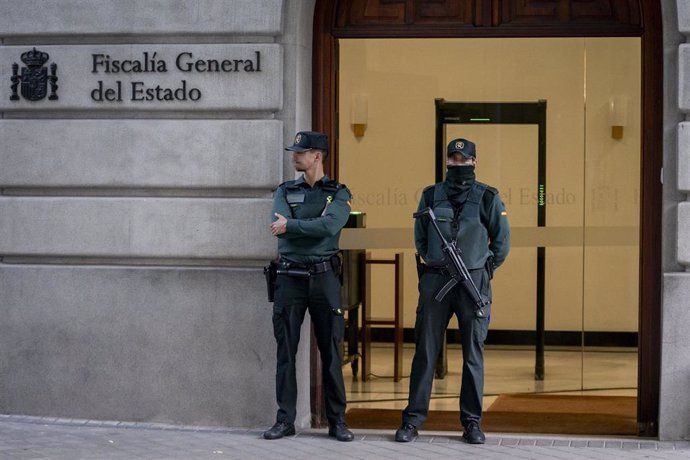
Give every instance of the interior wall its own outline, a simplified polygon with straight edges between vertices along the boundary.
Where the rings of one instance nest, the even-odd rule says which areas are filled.
[[[366,231],[351,230],[363,247],[376,249],[376,256],[390,256],[399,249],[405,252],[405,327],[413,327],[417,297],[411,215],[417,207],[422,189],[434,181],[434,98],[444,98],[449,101],[501,102],[547,100],[547,222],[550,244],[547,250],[546,329],[556,330],[637,331],[638,303],[637,299],[638,253],[640,120],[640,40],[632,38],[560,39],[356,39],[340,40],[340,179],[353,191],[353,209],[367,213],[367,229],[388,229],[390,235],[410,235],[394,250],[388,241],[372,241]],[[512,232],[512,252],[495,277],[492,329],[525,330],[534,329],[536,189],[536,127],[448,125],[448,138],[464,136],[478,143],[478,179],[498,187],[507,206]],[[375,266],[373,316],[392,315],[392,270]],[[609,98],[622,95],[628,99],[627,121],[622,140],[612,139],[608,110]],[[369,104],[365,136],[356,138],[350,126],[353,95],[364,94]]]
[[[638,326],[639,244],[641,105],[641,60],[640,41],[629,38],[608,38],[604,39],[588,39],[586,49],[586,103],[585,130],[586,134],[585,157],[585,219],[584,320],[584,329],[588,331],[636,331]],[[609,123],[609,100],[610,96],[626,96],[629,104],[622,140],[612,139]]]

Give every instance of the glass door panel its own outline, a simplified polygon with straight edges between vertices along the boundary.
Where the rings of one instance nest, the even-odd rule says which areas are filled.
[[[512,251],[494,279],[494,306],[486,356],[486,394],[525,392],[577,392],[602,389],[636,388],[639,249],[640,97],[640,38],[529,38],[517,39],[339,39],[339,179],[353,190],[353,209],[367,213],[367,228],[343,232],[343,241],[385,257],[402,250],[405,254],[404,325],[408,334],[414,328],[417,288],[411,219],[424,187],[436,181],[434,101],[495,102],[547,101],[545,190],[540,191],[537,164],[538,137],[536,125],[478,124],[447,125],[442,142],[461,136],[476,142],[478,154],[477,178],[499,189],[507,208],[512,230]],[[534,380],[537,288],[537,250],[544,247],[545,362],[544,380]],[[449,360],[449,378],[434,384],[446,397],[458,390],[460,361]],[[390,317],[391,294],[381,287],[372,314]],[[406,399],[406,380],[393,386],[391,399]],[[360,114],[366,112],[364,132],[354,130],[355,113]],[[545,226],[537,226],[539,199],[545,203]],[[373,285],[389,286],[387,275],[376,275]]]
[[[509,345],[487,345],[486,394],[546,391],[571,391],[581,389],[582,354],[580,337],[582,329],[582,270],[581,227],[569,228],[557,224],[560,216],[568,213],[555,213],[555,217],[550,216],[551,207],[560,205],[575,206],[575,197],[561,191],[555,197],[550,191],[552,185],[562,189],[563,177],[567,172],[557,167],[548,168],[545,193],[541,196],[538,174],[538,126],[534,124],[447,124],[445,143],[460,136],[470,139],[477,144],[477,176],[479,180],[498,188],[507,210],[511,227],[511,252],[504,265],[499,269],[493,282],[494,304],[492,308],[491,331],[497,342],[513,342]],[[546,331],[569,331],[557,346],[550,345],[539,352],[535,346],[537,333],[537,292],[541,288],[545,296],[544,307]],[[544,248],[545,258],[544,286],[539,286],[537,268],[538,247]],[[538,227],[538,211],[543,198],[548,226]],[[544,380],[535,379],[536,367],[545,372]],[[581,215],[581,206],[574,211]]]
[[[637,342],[639,303],[639,199],[641,136],[640,128],[641,60],[640,38],[599,38],[586,40],[586,144],[585,159],[584,255],[583,324],[585,332],[583,362],[583,390],[616,390],[625,395],[636,395],[637,379]]]

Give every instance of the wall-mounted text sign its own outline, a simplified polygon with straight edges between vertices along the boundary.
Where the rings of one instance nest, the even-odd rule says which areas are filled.
[[[4,81],[5,95],[0,101],[0,110],[86,110],[90,109],[165,110],[280,110],[282,97],[282,54],[279,44],[236,45],[174,45],[38,46],[32,47],[10,46],[0,48],[0,78]]]

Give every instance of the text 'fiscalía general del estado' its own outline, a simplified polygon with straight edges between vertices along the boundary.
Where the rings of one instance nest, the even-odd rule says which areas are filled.
[[[136,74],[163,74],[171,72],[180,72],[183,77],[175,86],[163,86],[142,81],[131,80],[131,81],[99,79],[91,93],[91,99],[97,102],[121,102],[126,99],[136,102],[158,101],[156,102],[197,101],[203,97],[202,90],[188,81],[196,74],[207,74],[212,73],[223,74],[250,73],[261,72],[261,51],[255,51],[244,59],[230,57],[220,58],[209,58],[197,55],[190,51],[183,51],[177,54],[174,60],[169,61],[159,56],[157,52],[143,51],[140,56],[124,58],[104,53],[93,53],[91,73],[104,76]]]

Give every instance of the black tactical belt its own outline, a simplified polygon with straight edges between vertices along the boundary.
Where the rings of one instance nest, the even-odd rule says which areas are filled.
[[[431,273],[450,276],[450,274],[448,270],[444,267],[433,267],[426,265],[424,267],[424,273]]]
[[[450,276],[451,275],[447,268],[446,267],[426,266],[425,264],[424,268],[424,272],[427,273],[431,273]],[[472,272],[473,272],[481,270],[484,270],[484,268],[480,268],[476,269],[470,269],[467,271]]]
[[[331,262],[330,260],[313,264],[302,264],[280,261],[277,264],[277,274],[301,277],[308,277],[311,275],[324,273],[333,269]]]

